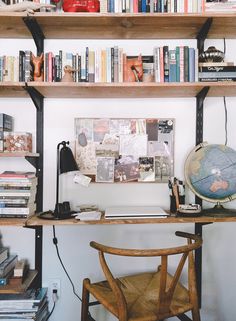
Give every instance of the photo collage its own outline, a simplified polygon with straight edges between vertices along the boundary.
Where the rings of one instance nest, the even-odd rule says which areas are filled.
[[[170,176],[174,176],[173,170],[174,164],[174,119],[152,118],[148,119],[134,118],[75,118],[75,134],[76,138],[75,151],[76,160],[80,170],[83,174],[91,177],[93,182],[104,183],[147,182],[167,182]]]

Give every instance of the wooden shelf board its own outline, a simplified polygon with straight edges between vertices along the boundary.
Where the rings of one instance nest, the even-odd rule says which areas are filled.
[[[27,14],[22,12],[0,12],[0,38],[15,38],[20,39],[31,38],[31,35],[22,18],[27,16]]]
[[[21,82],[0,82],[0,97],[20,98],[24,98],[29,97],[29,96],[25,89],[24,90],[25,83]]]
[[[160,98],[171,97],[176,98],[195,97],[204,87],[209,86],[211,87],[208,94],[209,97],[230,96],[236,96],[236,82],[229,82],[225,83],[219,82],[217,83],[53,83],[49,84],[45,83],[31,83],[30,85],[34,86],[44,97],[51,98]]]
[[[232,97],[236,97],[236,82],[208,82],[202,83],[198,82],[194,83],[74,83],[56,82],[52,83],[40,82],[31,82],[27,85],[36,89],[46,98],[172,98],[181,98],[194,97],[205,87],[209,86],[210,88],[207,97],[220,97],[225,96]],[[29,97],[27,93],[24,89],[22,83],[0,83],[0,97]]]
[[[30,286],[36,277],[37,275],[37,271],[35,270],[29,270],[26,277],[24,281],[21,285],[16,286],[10,285],[0,286],[0,294],[13,294],[22,293],[26,291]]]
[[[41,27],[46,38],[65,39],[69,38],[82,39],[94,38],[97,39],[161,39],[195,39],[199,31],[204,23],[209,17],[213,17],[213,23],[208,38],[236,38],[236,14],[172,14],[168,13],[150,14],[139,13],[135,14],[111,14],[89,13],[36,13],[35,16],[38,22]]]
[[[31,18],[36,19],[42,30],[46,39],[132,39],[195,39],[204,22],[210,17],[214,19],[207,38],[236,38],[236,13],[180,14],[162,13],[150,14],[152,13],[122,14],[82,13],[53,13],[36,12]],[[0,12],[0,38],[31,38],[31,35],[22,19],[28,15],[23,12]]]
[[[155,218],[133,219],[118,219],[114,220],[109,219],[105,219],[90,221],[80,221],[75,219],[59,220],[47,220],[39,218],[37,216],[33,216],[27,220],[26,223],[27,226],[44,226],[61,225],[65,226],[72,225],[99,225],[134,224],[154,224],[158,223],[158,224],[162,223],[166,224],[167,223],[206,223],[229,222],[236,222],[236,217],[212,217],[208,216],[194,217],[177,217],[173,216],[165,218]]]
[[[0,217],[0,226],[25,226],[26,222],[26,218],[8,218]]]
[[[22,152],[21,152],[2,152],[4,153],[0,153],[0,157],[39,157],[39,153]]]

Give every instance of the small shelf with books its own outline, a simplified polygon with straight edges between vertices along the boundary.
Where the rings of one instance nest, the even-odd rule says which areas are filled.
[[[9,284],[2,286],[0,286],[0,294],[13,294],[22,293],[24,292],[31,286],[37,275],[37,271],[35,270],[29,270],[23,282],[20,284],[19,285]]]

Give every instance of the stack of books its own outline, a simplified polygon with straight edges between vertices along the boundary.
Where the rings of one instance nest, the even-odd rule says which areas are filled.
[[[205,12],[220,12],[229,13],[236,12],[236,0],[223,0],[225,1],[219,0],[206,0],[204,8]]]
[[[46,321],[48,317],[49,312],[48,311],[47,288],[41,288],[37,290],[33,289],[30,289],[23,293],[17,294],[0,294],[0,320],[22,321],[24,320],[31,321]]]
[[[15,267],[18,259],[18,256],[15,254],[9,254],[8,248],[4,247],[1,247],[0,250],[0,288],[8,284],[10,278],[13,276],[14,270]]]
[[[199,63],[199,81],[202,82],[209,82],[228,81],[236,81],[236,67],[233,62],[202,62],[204,63]]]
[[[13,218],[17,217],[24,218],[28,217],[34,214],[36,207],[35,199],[36,195],[37,179],[34,172],[12,171],[6,171],[0,174],[0,217],[6,217]]]

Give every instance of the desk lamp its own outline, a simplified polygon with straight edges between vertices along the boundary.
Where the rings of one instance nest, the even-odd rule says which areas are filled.
[[[74,212],[70,210],[70,205],[68,201],[61,203],[59,203],[59,185],[60,174],[78,170],[78,166],[75,160],[71,150],[67,145],[69,145],[69,141],[61,141],[57,146],[57,169],[56,192],[56,202],[54,211],[50,211],[44,212],[39,215],[40,218],[52,220],[54,219],[56,220],[67,219],[71,217],[71,216]]]

